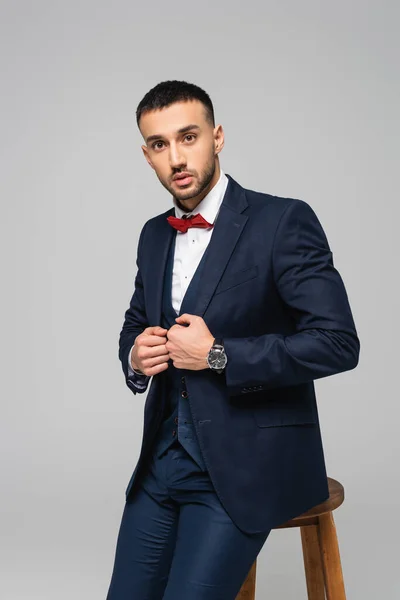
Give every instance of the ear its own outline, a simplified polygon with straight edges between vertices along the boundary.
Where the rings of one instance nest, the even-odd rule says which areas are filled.
[[[219,154],[224,146],[224,133],[223,129],[221,125],[217,125],[214,130],[214,138],[215,154]]]

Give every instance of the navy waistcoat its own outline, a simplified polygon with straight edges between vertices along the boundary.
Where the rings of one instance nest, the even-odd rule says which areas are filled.
[[[177,440],[185,449],[203,471],[207,470],[201,452],[192,418],[185,382],[182,370],[175,367],[170,359],[168,369],[164,372],[167,380],[167,402],[163,420],[156,437],[154,451],[158,457],[164,452]],[[175,319],[178,315],[172,304],[172,279],[176,234],[175,234],[170,245],[164,277],[163,290],[162,310],[160,326],[168,329],[176,323]],[[196,296],[199,279],[207,251],[207,247],[188,287],[182,302],[179,314],[190,313],[190,308]]]

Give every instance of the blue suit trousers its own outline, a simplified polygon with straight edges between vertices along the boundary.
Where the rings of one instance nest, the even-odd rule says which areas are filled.
[[[138,488],[132,498],[125,503],[116,548],[114,565],[107,600],[235,600],[251,566],[271,531],[249,535],[238,529],[224,509],[216,494],[208,474],[201,469],[177,440],[160,458],[153,454]]]

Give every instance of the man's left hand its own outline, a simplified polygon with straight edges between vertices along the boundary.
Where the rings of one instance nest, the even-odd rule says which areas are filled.
[[[209,351],[213,343],[214,338],[207,326],[202,317],[185,313],[175,319],[177,324],[172,326],[167,333],[167,337],[166,348],[175,367],[180,369],[199,370],[209,368],[206,359]]]

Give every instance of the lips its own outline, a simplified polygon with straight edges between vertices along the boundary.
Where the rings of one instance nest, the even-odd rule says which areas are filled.
[[[192,182],[193,176],[189,173],[180,173],[173,178],[173,181],[180,187],[184,187],[182,186],[188,185]]]
[[[186,179],[184,178],[192,177],[192,175],[190,173],[186,172],[182,173],[180,173],[175,175],[173,178],[174,181],[181,179]]]

